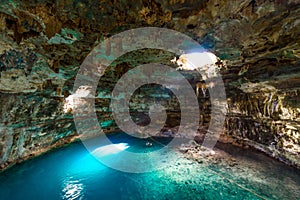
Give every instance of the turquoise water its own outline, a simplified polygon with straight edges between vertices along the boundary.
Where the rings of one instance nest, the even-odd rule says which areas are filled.
[[[177,199],[181,200],[192,199],[297,199],[300,195],[300,172],[256,152],[251,152],[228,147],[220,147],[236,160],[237,166],[223,166],[221,162],[208,165],[202,165],[178,155],[175,164],[161,170],[142,174],[125,173],[108,168],[100,163],[92,156],[89,153],[81,143],[77,142],[65,147],[56,150],[15,166],[5,171],[0,174],[0,199],[112,199]],[[140,140],[132,138],[123,134],[114,134],[110,136],[113,143],[128,143],[128,151],[148,151],[152,148],[159,148],[159,144],[153,144],[153,147],[145,148],[145,140]],[[160,141],[163,143],[168,141]]]

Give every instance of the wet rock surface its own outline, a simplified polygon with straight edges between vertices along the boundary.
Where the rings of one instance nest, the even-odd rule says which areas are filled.
[[[35,152],[39,153],[78,137],[71,112],[64,113],[66,98],[73,94],[73,83],[80,65],[91,50],[106,38],[117,33],[133,28],[151,26],[169,28],[186,34],[194,39],[225,62],[227,67],[220,70],[225,85],[228,107],[224,134],[220,140],[239,145],[254,147],[294,166],[300,166],[300,95],[300,64],[299,43],[300,37],[299,22],[300,3],[295,0],[254,1],[206,0],[202,1],[184,0],[164,1],[156,0],[151,2],[142,0],[132,1],[80,1],[58,0],[54,2],[46,0],[34,1],[3,0],[0,4],[0,116],[0,163],[2,168],[28,157]],[[118,129],[114,122],[110,107],[110,94],[115,84],[124,73],[140,64],[157,62],[175,67],[170,61],[175,55],[168,52],[149,50],[141,50],[124,56],[114,62],[107,70],[98,85],[95,99],[97,116],[105,132],[110,132]],[[150,98],[167,106],[168,119],[163,131],[168,135],[175,135],[180,119],[180,109],[178,100],[170,91],[150,86],[136,92],[130,102],[132,118],[139,124],[146,124]],[[199,135],[203,137],[210,121],[211,104],[208,91],[206,96],[198,97],[200,112],[200,132],[186,133],[177,133],[181,135]],[[202,78],[193,71],[182,72],[194,88]],[[152,94],[149,98],[141,98],[147,94]]]
[[[223,179],[224,181],[234,185],[243,190],[254,198],[261,199],[269,198],[273,199],[290,198],[297,198],[298,193],[296,188],[298,183],[296,180],[292,181],[289,177],[288,173],[286,173],[279,175],[282,170],[284,165],[267,157],[260,152],[254,149],[247,149],[230,145],[223,143],[217,143],[215,149],[210,149],[203,147],[196,143],[192,143],[186,144],[178,148],[179,154],[185,156],[183,157],[192,162],[180,167],[184,168],[190,165],[198,165],[199,168],[203,169],[203,173]],[[282,188],[289,188],[290,193],[283,192]],[[186,184],[192,184],[197,181],[188,180]],[[290,173],[299,174],[296,170],[291,169]],[[233,190],[230,199],[237,194]],[[284,181],[280,183],[274,179],[278,178]],[[274,187],[277,190],[275,193]],[[191,173],[188,170],[187,173]],[[223,190],[220,187],[219,190]],[[287,183],[282,184],[283,182]]]
[[[185,199],[252,199],[297,199],[299,183],[296,177],[300,175],[298,171],[270,158],[255,150],[240,148],[226,144],[218,143],[213,150],[202,147],[199,144],[193,143],[183,145],[174,151],[178,156],[173,165],[156,172],[155,176],[158,176],[160,181],[155,182],[155,187],[147,187],[144,179],[150,183],[153,179],[146,174],[140,175],[135,175],[132,179],[141,191],[150,191],[150,194],[146,193],[139,194],[143,199],[164,198],[170,198],[175,197]],[[126,188],[123,188],[126,193]]]

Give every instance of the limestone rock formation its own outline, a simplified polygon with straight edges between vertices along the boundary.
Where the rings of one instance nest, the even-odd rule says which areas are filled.
[[[0,145],[0,164],[2,168],[80,137],[74,126],[72,114],[63,110],[67,97],[73,94],[73,84],[79,67],[90,51],[107,37],[132,28],[151,26],[169,28],[183,33],[191,37],[226,63],[227,68],[221,69],[222,78],[225,83],[228,107],[225,125],[226,130],[221,141],[251,146],[266,152],[270,155],[295,166],[300,166],[300,21],[300,2],[296,0],[271,0],[267,1],[251,0],[151,0],[118,1],[70,0],[2,0],[0,4]],[[107,69],[98,86],[95,102],[99,122],[107,132],[116,130],[110,108],[110,95],[114,85],[123,74],[139,64],[155,62],[177,67],[170,62],[176,55],[166,52],[145,49],[125,55],[117,60]],[[160,98],[169,106],[166,130],[178,126],[179,103],[171,93],[157,94],[144,87],[131,98],[131,108],[134,112],[147,110],[147,102],[143,96],[150,93],[157,99]],[[200,130],[207,128],[210,118],[210,102],[208,98],[200,97],[199,101],[201,113],[200,120]],[[134,120],[139,124],[147,123],[147,116],[142,113],[133,115]],[[195,88],[197,78],[191,70],[183,73]]]

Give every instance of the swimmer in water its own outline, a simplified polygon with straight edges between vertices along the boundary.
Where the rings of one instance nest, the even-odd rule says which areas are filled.
[[[150,146],[154,145],[150,142],[148,141],[146,142],[146,146],[150,147]]]

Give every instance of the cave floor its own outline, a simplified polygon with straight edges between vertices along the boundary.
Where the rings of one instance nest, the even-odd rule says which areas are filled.
[[[7,199],[297,199],[300,195],[300,171],[285,165],[258,152],[248,149],[243,149],[225,144],[220,144],[212,151],[199,147],[194,144],[188,144],[173,152],[172,162],[168,166],[156,171],[145,173],[126,173],[109,168],[99,162],[87,151],[81,142],[76,142],[65,147],[50,152],[38,157],[14,166],[0,174],[0,199]],[[153,142],[151,147],[145,147],[145,140],[128,138],[122,134],[112,134],[114,143],[120,143],[126,141],[129,145],[128,151],[148,151],[157,147],[160,143]]]

